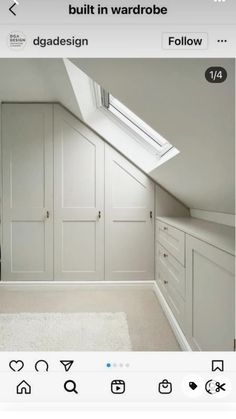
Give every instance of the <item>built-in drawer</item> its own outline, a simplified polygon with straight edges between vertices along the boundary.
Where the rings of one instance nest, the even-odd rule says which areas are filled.
[[[185,302],[184,300],[177,291],[171,284],[171,283],[166,284],[167,290],[167,295],[166,300],[169,305],[174,316],[183,330],[185,329],[184,325],[185,311]]]
[[[175,257],[184,267],[185,265],[185,234],[184,232],[173,227],[165,223],[163,223],[159,221],[157,221],[156,226],[156,238],[159,242],[162,245],[169,251],[171,255]]]
[[[156,266],[158,272],[158,266],[162,270],[165,275],[165,279],[176,289],[183,298],[185,298],[185,287],[186,289],[185,280],[185,267],[180,264],[170,253],[170,252],[165,249],[159,244],[157,244],[157,253]]]
[[[171,283],[168,279],[168,277],[165,271],[162,267],[158,266],[160,267],[156,270],[156,281],[159,288],[162,294],[170,308],[173,314],[173,315],[181,327],[182,328],[184,329],[185,307],[185,301],[176,289]]]
[[[160,269],[159,268],[156,272],[156,281],[159,288],[166,300],[167,300],[167,284],[168,282],[166,278],[165,277],[165,273]]]

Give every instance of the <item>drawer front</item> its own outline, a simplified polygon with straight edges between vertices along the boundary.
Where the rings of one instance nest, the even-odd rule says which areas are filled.
[[[160,244],[164,246],[171,254],[173,256],[184,266],[185,266],[185,233],[167,224],[157,221],[156,228],[156,237]]]
[[[181,295],[178,292],[172,285],[169,281],[164,270],[160,266],[156,273],[156,281],[159,288],[161,292],[169,306],[176,320],[179,324],[184,331],[185,306],[185,302]]]
[[[159,266],[165,274],[166,279],[179,293],[184,299],[185,297],[185,290],[186,286],[185,281],[185,269],[170,253],[170,252],[165,249],[159,244],[157,247],[157,271]]]
[[[156,280],[157,284],[166,300],[167,300],[167,280],[164,273],[160,268],[156,273]]]
[[[168,283],[167,286],[167,298],[166,298],[169,305],[175,318],[183,330],[185,329],[184,323],[185,313],[185,302],[183,299],[176,290],[171,284],[172,283]]]

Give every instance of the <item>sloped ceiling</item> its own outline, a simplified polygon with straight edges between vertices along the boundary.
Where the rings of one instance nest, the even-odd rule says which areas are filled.
[[[234,111],[234,60],[228,59],[87,59],[70,60],[120,100],[180,150],[180,154],[148,174],[166,189],[189,207],[211,211],[234,213],[235,181]],[[62,59],[0,59],[0,101],[23,101],[60,102],[81,119],[80,109]],[[205,79],[205,69],[214,65],[219,65],[227,68],[228,78],[224,84],[209,84]]]
[[[228,59],[78,59],[72,61],[148,123],[170,142],[180,150],[180,154],[150,173],[155,180],[189,207],[203,210],[234,213],[235,193],[235,155],[234,122],[235,113],[234,100],[235,84],[234,59]],[[228,78],[226,82],[221,84],[210,84],[205,80],[205,70],[213,65],[225,67],[228,73]]]
[[[62,59],[0,59],[0,101],[17,102],[21,101],[30,102],[60,102],[79,117],[80,117],[78,104],[65,67],[64,63]]]

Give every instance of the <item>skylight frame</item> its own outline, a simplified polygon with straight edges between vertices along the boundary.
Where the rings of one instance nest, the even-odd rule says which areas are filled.
[[[174,148],[171,144],[140,118],[124,105],[117,99],[103,89],[101,87],[101,100],[102,106],[110,112],[130,129],[133,133],[137,134],[139,138],[142,142],[144,146],[149,148],[152,152],[160,157],[162,157],[167,153]]]

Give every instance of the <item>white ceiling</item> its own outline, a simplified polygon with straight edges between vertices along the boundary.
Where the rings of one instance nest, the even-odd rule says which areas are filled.
[[[234,105],[235,83],[234,59],[81,59],[72,61],[147,122],[171,143],[180,150],[180,154],[159,167],[150,173],[154,179],[189,207],[211,211],[234,213],[235,195],[235,148],[234,127],[235,109]],[[222,84],[210,84],[205,79],[205,70],[213,65],[226,67],[228,74],[228,80]]]
[[[80,59],[71,61],[114,95],[180,150],[180,154],[148,174],[189,207],[212,211],[234,213],[235,177],[234,169],[235,163],[234,128],[234,60],[190,59],[186,60],[176,59]],[[64,64],[62,59],[0,59],[0,101],[53,101],[60,102],[80,118],[80,110]],[[207,84],[204,75],[206,68],[213,65],[222,65],[228,70],[228,80],[223,84]]]

